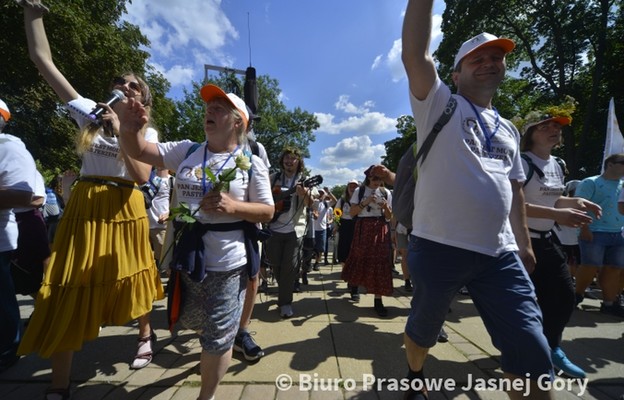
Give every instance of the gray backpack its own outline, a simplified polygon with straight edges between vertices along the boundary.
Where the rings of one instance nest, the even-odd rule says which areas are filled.
[[[412,228],[412,217],[414,209],[414,194],[416,181],[418,177],[418,161],[421,160],[422,165],[437,136],[445,124],[449,121],[457,106],[457,100],[451,96],[442,114],[434,126],[431,132],[425,140],[421,148],[417,150],[417,142],[415,141],[400,159],[397,169],[393,188],[392,205],[392,209],[395,219],[409,230]]]

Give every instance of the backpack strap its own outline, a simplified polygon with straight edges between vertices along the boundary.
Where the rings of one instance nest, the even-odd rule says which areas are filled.
[[[250,139],[248,139],[248,143],[250,147],[251,151],[253,155],[259,156],[259,147],[258,143],[254,140]]]
[[[553,157],[560,167],[562,171],[564,178],[569,174],[566,163],[565,162],[563,159],[557,156],[553,156]]]
[[[535,172],[538,176],[540,180],[541,179],[545,176],[544,175],[543,171],[537,167],[535,165],[530,157],[525,153],[521,153],[521,156],[523,160],[527,163],[528,167],[528,171],[526,171],[525,176],[526,174],[526,179],[523,184],[523,187],[527,185]]]
[[[359,187],[358,196],[358,202],[357,204],[361,203],[363,199],[365,192],[365,185],[363,184]]]
[[[537,174],[539,179],[542,179],[544,176],[544,172],[534,164],[533,160],[525,153],[521,153],[522,159],[526,161],[528,166],[528,171],[524,174],[526,175],[526,179],[523,184],[523,187],[527,185],[534,173]],[[557,156],[553,156],[553,157],[561,169],[564,177],[568,175],[568,170],[564,161],[564,160]]]
[[[201,145],[200,143],[193,143],[193,144],[188,150],[186,154],[185,159],[187,158],[198,149]]]
[[[452,94],[442,114],[437,121],[434,126],[432,130],[425,140],[423,144],[416,154],[416,166],[420,158],[421,160],[421,166],[424,161],[433,144],[433,143],[444,126],[449,121],[457,106],[457,101]]]
[[[386,201],[388,198],[388,194],[387,190],[383,185],[382,187],[381,185],[380,190],[382,194],[382,196]]]

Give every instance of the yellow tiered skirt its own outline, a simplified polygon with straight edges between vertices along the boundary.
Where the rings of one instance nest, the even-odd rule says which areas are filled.
[[[36,300],[34,310],[18,351],[21,355],[37,351],[45,359],[58,352],[80,350],[84,342],[97,338],[101,325],[123,325],[151,311],[153,301],[164,298],[163,289],[149,242],[149,226],[142,193],[132,188],[80,181],[74,188],[56,233],[50,262]],[[108,177],[97,177],[127,184],[131,182]]]

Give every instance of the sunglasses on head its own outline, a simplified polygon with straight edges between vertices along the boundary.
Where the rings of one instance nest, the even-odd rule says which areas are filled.
[[[138,93],[142,93],[141,87],[138,82],[129,81],[124,78],[125,77],[114,77],[112,83],[113,81],[113,85],[118,86],[116,85],[123,86],[127,83],[131,89]]]

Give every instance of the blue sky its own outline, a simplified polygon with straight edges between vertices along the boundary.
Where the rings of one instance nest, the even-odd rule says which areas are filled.
[[[297,107],[316,115],[321,125],[315,133],[317,140],[310,145],[311,158],[306,159],[306,166],[315,174],[322,174],[327,186],[342,184],[353,178],[361,180],[365,169],[371,164],[379,163],[385,152],[383,143],[397,136],[396,121],[399,116],[410,113],[407,83],[400,56],[402,22],[406,1],[386,0],[327,0],[305,1],[279,0],[272,1],[254,0],[186,0],[178,2],[167,0],[135,0],[128,7],[127,19],[138,26],[151,42],[149,62],[169,80],[173,87],[168,96],[179,99],[191,82],[203,80],[205,64],[221,66],[243,70],[251,64],[259,75],[268,75],[278,81],[283,102],[290,111]],[[440,24],[444,1],[435,0],[434,33],[431,45],[434,50],[441,39]]]

